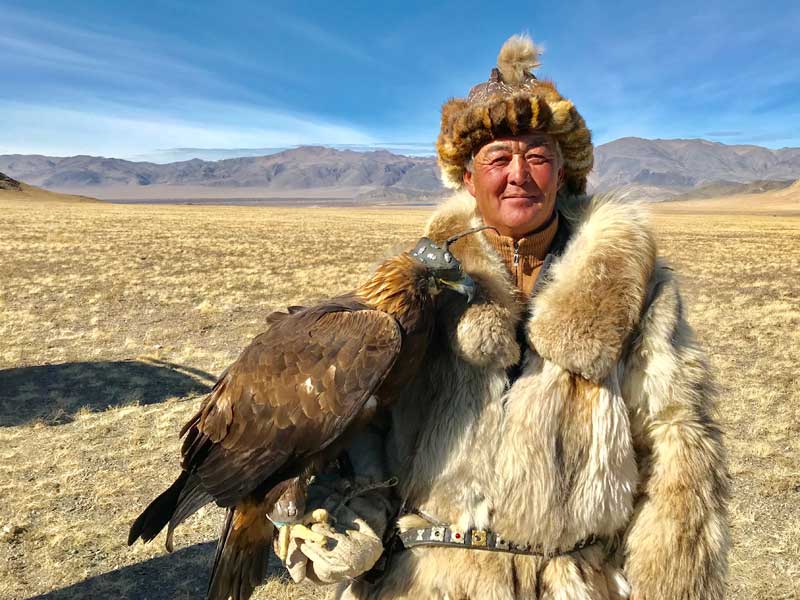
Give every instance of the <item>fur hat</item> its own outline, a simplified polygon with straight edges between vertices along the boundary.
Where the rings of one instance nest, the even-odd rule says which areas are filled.
[[[467,162],[478,149],[493,139],[501,136],[516,135],[535,130],[552,135],[558,143],[564,160],[566,191],[576,194],[585,192],[587,176],[593,165],[593,149],[590,132],[581,116],[570,101],[559,94],[554,83],[536,78],[531,71],[539,65],[539,49],[527,35],[515,35],[508,39],[500,50],[496,67],[492,70],[489,80],[473,87],[466,99],[452,98],[442,106],[441,130],[437,142],[438,160],[445,184],[456,189],[463,188],[463,178]]]

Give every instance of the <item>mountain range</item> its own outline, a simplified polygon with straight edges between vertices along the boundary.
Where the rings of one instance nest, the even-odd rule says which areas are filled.
[[[759,186],[748,185],[754,182],[776,182],[787,185],[800,178],[800,148],[787,148],[775,150],[753,145],[727,145],[700,139],[646,139],[629,137],[619,139],[597,147],[595,151],[595,167],[589,178],[589,184],[592,189],[602,191],[628,186],[638,188],[643,194],[649,192],[655,200],[679,195],[690,196],[696,191],[727,186],[726,193],[736,193],[754,187],[757,192]]]
[[[444,195],[434,157],[409,157],[382,150],[365,152],[317,146],[305,146],[262,156],[247,156],[214,161],[196,159],[162,164],[90,156],[52,157],[37,155],[0,155],[0,171],[16,179],[57,192],[89,195],[104,199],[219,199],[242,198],[286,199],[317,198],[336,200],[403,202],[425,201]],[[779,188],[800,178],[800,148],[772,149],[748,145],[726,145],[701,139],[679,140],[651,140],[639,138],[624,138],[596,147],[595,167],[589,178],[590,190],[601,192],[625,186],[643,199],[660,200],[680,196],[707,196],[717,190],[733,193]]]

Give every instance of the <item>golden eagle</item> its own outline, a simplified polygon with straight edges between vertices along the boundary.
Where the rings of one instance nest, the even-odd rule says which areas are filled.
[[[274,532],[273,520],[293,522],[302,518],[305,486],[310,476],[339,453],[355,431],[371,419],[376,411],[391,405],[419,367],[434,330],[435,300],[439,291],[451,289],[473,298],[474,284],[448,249],[451,242],[482,227],[452,237],[440,247],[423,237],[413,251],[384,261],[366,283],[351,293],[308,307],[295,307],[268,316],[269,329],[255,338],[219,379],[195,415],[182,427],[181,473],[175,482],[149,505],[131,526],[128,543],[151,540],[168,524],[166,547],[172,551],[173,528],[210,501],[228,509],[212,570],[208,596],[214,600],[247,600],[266,575],[268,551]],[[278,502],[285,494],[296,497],[296,502]]]

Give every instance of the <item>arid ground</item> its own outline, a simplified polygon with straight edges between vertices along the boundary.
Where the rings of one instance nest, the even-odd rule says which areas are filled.
[[[216,377],[263,326],[271,309],[344,291],[360,282],[380,259],[418,237],[428,209],[343,209],[170,206],[137,206],[39,201],[34,197],[23,200],[0,198],[0,598],[66,600],[86,598],[165,599],[202,597],[222,512],[208,507],[178,530],[175,554],[166,555],[161,538],[149,545],[125,546],[128,525],[141,508],[174,478],[178,449],[177,431]],[[662,250],[680,273],[692,323],[708,351],[722,387],[718,415],[724,426],[734,484],[731,512],[734,546],[731,558],[729,597],[738,600],[800,598],[800,228],[800,205],[794,198],[759,208],[757,197],[710,203],[679,203],[657,207],[654,218]],[[316,598],[316,589],[288,584],[277,575],[257,593],[256,598]]]

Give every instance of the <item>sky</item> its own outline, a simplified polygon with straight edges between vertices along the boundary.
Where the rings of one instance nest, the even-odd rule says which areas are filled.
[[[240,1],[217,2],[187,1],[0,0],[0,154],[97,155],[164,162],[197,154],[197,148],[221,155],[261,153],[304,144],[387,149],[406,154],[431,154],[438,131],[440,105],[449,98],[464,96],[472,85],[487,79],[503,41],[514,33],[527,32],[545,49],[537,76],[551,78],[585,117],[597,145],[625,136],[653,138],[703,138],[729,144],[756,144],[773,148],[800,147],[800,2],[684,1],[660,2],[460,2]]]

